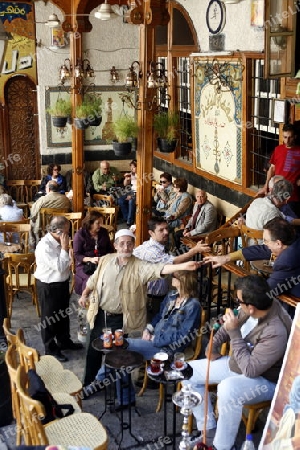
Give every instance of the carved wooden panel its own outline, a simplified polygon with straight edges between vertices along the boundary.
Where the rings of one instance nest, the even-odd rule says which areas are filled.
[[[28,77],[17,76],[10,79],[5,86],[5,141],[6,173],[9,180],[36,179],[40,178],[40,157],[38,137],[37,107],[36,96],[36,86]]]

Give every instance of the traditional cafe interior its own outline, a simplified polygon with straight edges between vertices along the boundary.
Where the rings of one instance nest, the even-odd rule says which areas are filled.
[[[0,7],[0,341],[0,448],[6,449],[150,449],[272,450],[300,448],[299,409],[300,257],[300,0],[1,0]]]

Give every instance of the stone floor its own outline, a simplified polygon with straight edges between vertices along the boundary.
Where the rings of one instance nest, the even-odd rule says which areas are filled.
[[[163,411],[155,413],[158,397],[158,390],[152,390],[148,389],[142,397],[137,397],[136,410],[132,412],[132,433],[136,436],[137,441],[130,436],[128,430],[124,430],[121,444],[121,448],[126,449],[130,449],[134,448],[139,449],[155,450],[163,448],[163,431],[164,415]],[[38,326],[39,322],[35,310],[29,298],[26,294],[21,294],[13,303],[12,329],[23,328],[28,345],[35,347],[41,354],[45,353],[43,347]],[[102,424],[106,427],[109,438],[108,450],[113,450],[120,448],[118,444],[121,437],[120,422],[120,414],[106,412],[101,419]],[[83,373],[84,359],[84,350],[78,351],[63,351],[68,356],[69,361],[63,364],[65,368],[72,370],[80,379]],[[83,401],[83,408],[85,412],[89,412],[98,417],[104,412],[104,397],[103,393],[98,393],[87,400]],[[8,426],[0,428],[0,445],[3,440],[10,449],[15,445],[15,426],[12,424]],[[74,311],[70,318],[72,339],[77,341],[77,335],[78,323],[76,307],[77,307],[77,296],[74,294],[71,299],[72,310]],[[178,434],[175,447],[169,445],[165,448],[179,448],[180,434],[183,418],[182,414],[178,413],[176,415],[177,422],[176,431]],[[257,430],[254,434],[254,439],[257,446],[263,429],[263,422],[258,420]],[[237,448],[240,448],[241,443],[245,438],[245,426],[241,424],[237,440]],[[167,422],[169,431],[172,425],[172,406],[171,403],[168,407]],[[128,412],[124,412],[125,420]]]

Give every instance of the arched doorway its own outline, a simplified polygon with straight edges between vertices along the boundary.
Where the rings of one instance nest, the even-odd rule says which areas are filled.
[[[6,180],[29,179],[38,179],[41,177],[40,168],[40,157],[38,131],[37,106],[36,93],[36,86],[27,76],[16,76],[9,79],[5,85],[4,92],[5,104],[2,113],[2,129],[3,155],[2,162],[5,167]]]

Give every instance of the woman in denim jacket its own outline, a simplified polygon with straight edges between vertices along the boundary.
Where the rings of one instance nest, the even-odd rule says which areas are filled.
[[[142,338],[138,339],[128,338],[128,350],[136,351],[142,354],[146,360],[151,359],[155,353],[162,351],[166,351],[171,357],[175,352],[182,351],[192,343],[195,337],[200,324],[201,310],[200,301],[196,298],[197,292],[197,276],[195,272],[179,271],[172,274],[172,286],[176,289],[169,292],[166,296],[161,305],[160,311],[153,319],[151,324],[147,324],[147,326],[143,332]]]

